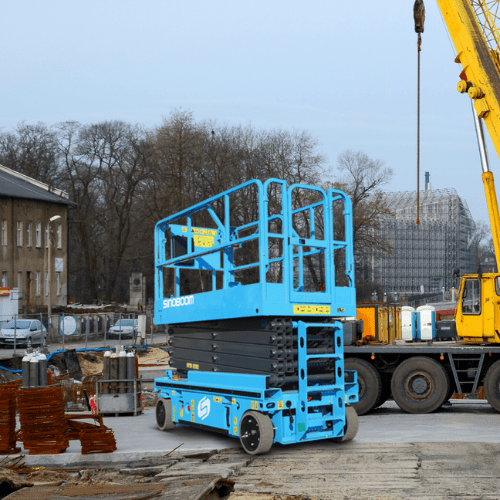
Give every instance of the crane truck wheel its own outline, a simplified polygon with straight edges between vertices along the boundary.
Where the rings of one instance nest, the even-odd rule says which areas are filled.
[[[391,377],[389,376],[385,376],[381,375],[382,387],[381,393],[379,398],[374,407],[374,409],[379,407],[381,406],[390,398],[391,394]]]
[[[488,370],[485,377],[484,382],[484,391],[486,398],[490,404],[495,410],[500,411],[500,360],[494,363]]]
[[[269,416],[259,412],[253,411],[247,411],[241,419],[239,428],[240,442],[244,450],[249,454],[253,455],[266,453],[271,449],[274,439],[274,428],[271,420]]]
[[[362,415],[372,410],[377,404],[382,392],[382,381],[380,375],[370,363],[360,358],[345,358],[344,363],[344,370],[357,370],[357,379],[359,387],[359,401],[352,404],[358,415]]]
[[[175,427],[175,425],[172,421],[171,404],[171,400],[159,398],[156,405],[156,421],[158,426],[160,430],[167,430],[171,429]]]
[[[344,429],[344,436],[337,438],[333,438],[333,442],[346,442],[352,440],[356,435],[358,431],[359,425],[359,420],[358,415],[356,411],[353,406],[346,406],[345,410],[346,422]]]
[[[429,413],[438,409],[444,403],[448,393],[450,385],[449,378],[443,366],[433,359],[426,357],[414,357],[406,360],[397,367],[393,375],[391,385],[393,398],[400,407],[400,408],[409,413],[417,414]]]

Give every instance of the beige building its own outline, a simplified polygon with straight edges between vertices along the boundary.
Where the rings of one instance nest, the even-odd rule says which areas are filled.
[[[50,269],[50,299],[53,306],[67,305],[67,268],[68,264],[67,253],[67,233],[68,207],[73,204],[66,193],[0,165],[0,287],[19,288],[19,310],[25,313],[42,311],[49,304],[49,267]]]

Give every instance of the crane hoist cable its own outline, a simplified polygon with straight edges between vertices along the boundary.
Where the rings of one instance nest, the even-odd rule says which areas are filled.
[[[422,39],[420,34],[424,32],[425,8],[423,0],[415,0],[414,7],[414,13],[415,31],[418,35],[417,45],[418,59],[417,84],[417,190],[416,225],[420,224],[419,210],[420,200],[420,56]]]

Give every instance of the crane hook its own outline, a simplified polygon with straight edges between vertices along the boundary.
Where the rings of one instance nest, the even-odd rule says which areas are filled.
[[[425,6],[423,0],[415,0],[414,7],[415,32],[419,34],[424,32],[425,12]]]

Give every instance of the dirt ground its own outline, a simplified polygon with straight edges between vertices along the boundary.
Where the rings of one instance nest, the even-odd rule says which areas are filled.
[[[91,500],[167,499],[172,500],[338,500],[447,500],[459,498],[469,500],[499,500],[498,487],[500,464],[500,443],[350,443],[338,444],[326,443],[317,448],[296,446],[290,447],[277,445],[266,455],[251,456],[238,449],[175,455],[144,459],[131,463],[112,463],[60,468],[32,468],[0,462],[0,498],[5,498],[1,485],[12,484],[10,491],[18,489],[7,498],[11,500],[43,499],[62,500],[76,497]]]

